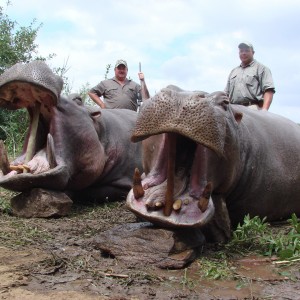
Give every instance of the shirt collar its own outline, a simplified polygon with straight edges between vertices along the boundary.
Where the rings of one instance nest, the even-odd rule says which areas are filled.
[[[255,62],[254,58],[248,65],[244,66],[243,66],[241,62],[240,67],[245,68],[251,66],[255,63]]]
[[[125,83],[123,84],[127,84],[127,83],[131,82],[131,79],[126,78]],[[114,80],[115,82],[119,82],[118,81],[115,76],[111,79]]]

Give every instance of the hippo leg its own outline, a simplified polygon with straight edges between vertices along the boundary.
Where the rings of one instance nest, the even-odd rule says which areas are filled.
[[[214,242],[223,243],[227,242],[231,237],[231,223],[227,207],[223,196],[219,196],[214,195],[213,200],[215,208],[215,213],[211,221],[207,224],[202,227],[201,230],[205,236],[208,242]]]

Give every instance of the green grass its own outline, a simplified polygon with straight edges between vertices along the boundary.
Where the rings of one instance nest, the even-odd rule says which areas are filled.
[[[200,277],[215,280],[227,280],[225,279],[238,280],[242,285],[245,278],[236,275],[235,268],[232,257],[236,255],[241,256],[246,256],[252,254],[267,256],[276,256],[278,260],[278,266],[289,265],[300,261],[300,223],[296,215],[292,214],[291,218],[288,221],[289,226],[284,226],[279,229],[274,230],[272,226],[264,220],[258,217],[250,218],[249,215],[245,216],[243,224],[239,224],[234,232],[231,240],[228,244],[220,245],[218,251],[212,251],[206,256],[201,257],[198,261]],[[188,282],[188,278],[185,278],[184,282]],[[285,271],[281,274],[286,277]]]
[[[291,218],[287,222],[291,225],[288,227],[276,232],[272,231],[270,224],[266,223],[265,220],[258,217],[250,218],[249,215],[245,216],[243,225],[239,224],[233,234],[233,238],[226,246],[227,249],[233,251],[238,249],[245,252],[250,251],[254,251],[264,255],[270,256],[275,255],[281,259],[288,259],[292,260],[300,257],[300,224],[296,215],[292,214]]]

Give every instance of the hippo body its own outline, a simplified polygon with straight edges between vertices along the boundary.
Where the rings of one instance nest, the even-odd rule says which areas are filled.
[[[138,113],[129,110],[121,109],[109,109],[101,110],[95,107],[85,106],[79,97],[59,97],[60,89],[60,78],[55,76],[49,68],[42,62],[35,62],[30,64],[18,66],[19,73],[7,71],[0,79],[0,104],[10,109],[27,108],[31,117],[30,127],[24,145],[23,153],[8,166],[4,148],[0,146],[0,164],[3,176],[0,172],[0,186],[14,191],[24,191],[36,188],[73,192],[73,194],[99,199],[106,199],[112,197],[125,197],[132,185],[132,175],[136,166],[141,167],[141,153],[140,145],[131,143],[130,138]],[[32,133],[35,115],[37,120],[36,133],[34,138]],[[34,113],[37,106],[39,107],[38,114]],[[26,168],[26,172],[20,172],[21,168]],[[50,87],[44,83],[51,81]],[[27,154],[30,147],[32,154]],[[33,144],[29,140],[34,140]],[[29,146],[30,142],[34,146]]]
[[[132,140],[137,141],[143,140],[143,147],[145,172],[142,181],[143,192],[136,192],[135,186],[127,196],[127,206],[137,215],[152,222],[165,226],[178,227],[199,227],[210,236],[209,240],[226,241],[230,236],[231,228],[242,222],[245,215],[267,217],[268,222],[289,218],[292,213],[300,214],[300,126],[281,116],[265,111],[258,111],[239,105],[230,105],[226,95],[222,92],[205,95],[197,93],[183,93],[168,89],[164,89],[145,104],[138,117]],[[171,198],[171,209],[165,209],[169,205],[167,198]]]

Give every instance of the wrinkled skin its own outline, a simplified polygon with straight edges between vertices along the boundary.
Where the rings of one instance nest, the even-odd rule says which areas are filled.
[[[41,188],[59,191],[76,192],[76,196],[88,197],[100,200],[112,197],[125,197],[132,185],[132,175],[136,166],[141,167],[140,145],[131,143],[130,138],[136,119],[137,113],[129,110],[100,110],[96,108],[84,106],[80,98],[76,95],[71,95],[67,98],[59,96],[62,85],[61,79],[52,73],[50,69],[43,62],[33,63],[17,66],[18,72],[15,72],[15,66],[0,77],[0,105],[10,109],[27,108],[31,118],[30,127],[24,143],[23,153],[11,163],[7,162],[4,147],[0,145],[0,164],[3,176],[0,172],[0,186],[14,191],[24,191],[34,188]],[[27,156],[33,125],[33,119],[37,116],[38,121],[32,154]],[[34,113],[38,105],[40,114]],[[28,171],[20,172],[23,167]]]
[[[146,102],[139,115],[132,138],[134,142],[143,140],[143,159],[145,172],[139,180],[135,178],[135,185],[127,197],[127,204],[130,210],[140,217],[163,226],[178,227],[199,227],[205,232],[209,240],[220,241],[227,241],[230,237],[232,227],[243,221],[244,215],[267,217],[268,222],[288,218],[293,213],[300,214],[300,126],[285,118],[265,111],[256,111],[240,105],[231,105],[223,92],[208,94],[179,92],[171,89],[164,89]]]

